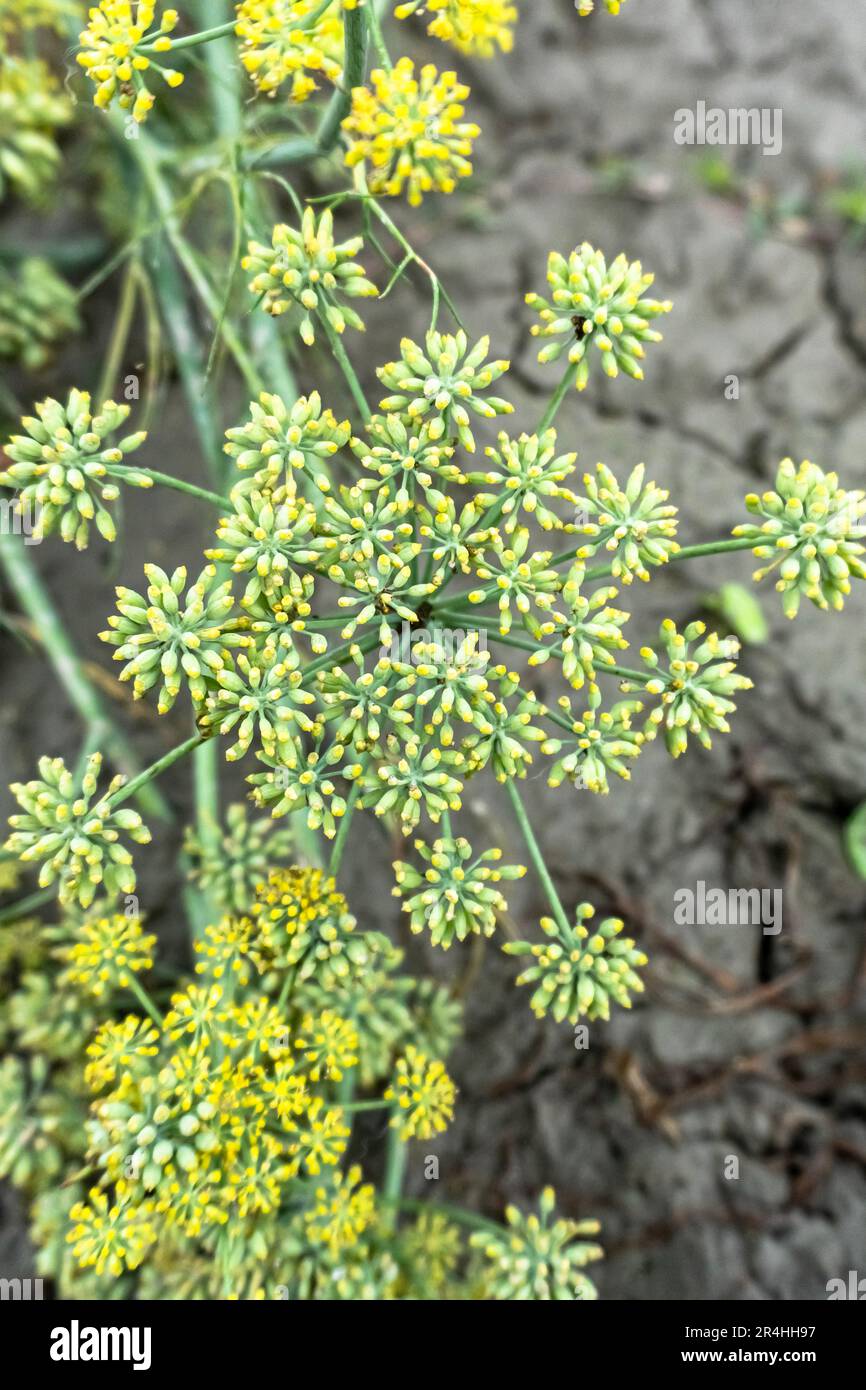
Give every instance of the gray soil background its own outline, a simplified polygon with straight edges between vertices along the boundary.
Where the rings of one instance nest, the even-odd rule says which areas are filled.
[[[866,796],[863,691],[866,686],[866,584],[837,615],[806,608],[789,624],[771,587],[759,591],[771,637],[742,656],[756,689],[741,696],[731,734],[674,762],[656,742],[606,798],[529,778],[524,793],[566,905],[588,899],[622,917],[651,957],[646,992],[632,1011],[591,1027],[588,1050],[578,1050],[570,1026],[534,1020],[515,964],[494,946],[438,953],[408,934],[390,890],[395,847],[367,817],[349,845],[343,884],[362,926],[390,931],[406,947],[409,966],[466,988],[468,1032],[450,1062],[460,1093],[455,1123],[439,1144],[412,1146],[410,1190],[498,1214],[507,1200],[526,1205],[550,1182],[566,1214],[601,1218],[606,1260],[591,1270],[604,1299],[825,1299],[828,1279],[866,1270],[865,885],[847,866],[840,839],[845,818]],[[852,488],[866,486],[866,262],[861,244],[823,229],[815,191],[866,148],[866,10],[859,0],[628,0],[621,15],[578,19],[571,0],[523,0],[514,55],[493,63],[453,62],[473,88],[471,113],[483,130],[473,191],[396,217],[441,274],[472,334],[490,333],[494,355],[512,359],[504,391],[518,407],[508,428],[533,429],[559,371],[538,366],[523,294],[543,287],[547,252],[589,240],[611,257],[621,249],[656,273],[656,292],[675,301],[641,384],[594,375],[585,394],[571,393],[558,418],[559,441],[589,467],[603,459],[622,479],[639,460],[679,507],[682,544],[722,537],[745,516],[743,494],[770,486],[781,457],[812,458]],[[78,556],[55,541],[33,553],[85,657],[110,672],[109,651],[98,641],[116,582],[138,584],[143,560],[198,565],[208,519],[195,504],[156,493],[129,497],[125,538],[111,574],[103,546]],[[0,814],[11,810],[5,783],[31,775],[37,756],[77,750],[79,726],[43,662],[0,638]],[[698,177],[701,152],[674,143],[674,110],[697,104],[782,109],[783,151],[773,158],[754,148],[716,150],[736,171],[738,194],[720,198]],[[753,559],[740,553],[673,567],[620,593],[633,650],[654,639],[661,619],[703,616],[705,595],[730,578],[749,584]],[[709,886],[783,888],[784,922],[778,937],[754,929],[675,926],[672,895],[702,878]],[[346,343],[373,394],[373,364],[395,356],[400,335],[421,336],[428,314],[420,281],[367,310],[367,339]],[[139,855],[142,905],[172,950],[181,953],[176,837],[162,833]],[[141,462],[192,479],[202,471],[178,387],[168,389]],[[506,863],[526,860],[504,796],[488,783],[471,785],[460,827],[479,848],[501,843]],[[161,721],[119,697],[114,708],[134,731],[143,757],[154,757],[188,732],[181,710]],[[511,919],[520,936],[534,935],[545,904],[530,874],[510,891]],[[329,370],[301,363],[300,378],[337,405],[343,388]],[[21,1268],[14,1202],[1,1266]],[[188,804],[188,780],[177,774],[165,786],[182,817]],[[541,699],[561,693],[543,668],[531,677]],[[424,1178],[424,1150],[441,1160],[436,1192]],[[445,50],[418,40],[414,47],[442,67]],[[61,388],[77,370],[75,353],[59,367]],[[739,400],[724,398],[727,375],[739,376]]]

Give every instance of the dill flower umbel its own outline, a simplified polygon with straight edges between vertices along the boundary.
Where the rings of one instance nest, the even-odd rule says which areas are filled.
[[[203,891],[226,913],[248,914],[254,900],[256,886],[266,879],[269,870],[291,854],[295,839],[289,827],[281,826],[269,818],[250,819],[246,803],[236,803],[228,806],[225,813],[225,828],[220,827],[215,837],[201,837],[191,827],[186,834],[184,847],[193,864],[192,875]]]
[[[76,58],[96,87],[94,101],[97,107],[106,109],[116,97],[120,108],[131,109],[132,118],[139,123],[145,120],[154,102],[154,97],[145,84],[141,74],[154,66],[150,54],[161,56],[171,50],[172,42],[169,35],[179,21],[177,11],[168,8],[160,16],[158,26],[153,27],[157,9],[156,0],[99,0],[98,4],[89,10],[88,25],[80,35],[81,50]],[[184,80],[184,74],[157,61],[154,67],[170,88],[178,87]]]
[[[472,174],[472,143],[480,133],[479,126],[462,120],[469,88],[459,82],[454,72],[439,73],[433,65],[425,65],[416,78],[414,61],[403,56],[391,70],[375,69],[371,75],[372,88],[355,87],[351,111],[342,124],[351,141],[345,159],[350,168],[368,161],[368,184],[371,192],[399,197],[405,189],[410,205],[418,207],[427,191],[453,192],[459,179]]]
[[[635,969],[647,963],[647,958],[631,938],[622,938],[623,921],[607,918],[592,930],[585,925],[596,913],[591,904],[583,903],[576,908],[575,925],[566,931],[551,918],[542,918],[540,924],[549,941],[544,943],[508,942],[502,947],[506,954],[532,957],[534,962],[518,977],[517,985],[536,984],[530,1003],[531,1010],[540,1018],[550,1013],[557,1023],[567,1019],[573,1025],[584,1014],[591,1022],[596,1019],[609,1020],[611,1003],[631,1008],[630,994],[643,992],[644,986]]]
[[[790,618],[796,617],[803,595],[819,608],[841,610],[851,587],[850,578],[866,579],[866,565],[863,561],[864,546],[858,542],[866,535],[866,494],[863,490],[847,491],[839,486],[837,473],[827,473],[807,460],[796,466],[789,457],[779,464],[774,489],[745,497],[747,510],[764,520],[759,524],[743,524],[734,528],[733,535],[755,539],[753,554],[763,561],[771,561],[754,572],[756,582],[777,571],[776,589],[781,595],[784,612]]]
[[[612,378],[622,371],[638,380],[643,379],[644,342],[659,342],[662,335],[648,326],[652,319],[671,310],[671,302],[643,298],[655,277],[642,271],[641,262],[629,262],[622,253],[608,266],[603,253],[585,242],[566,257],[557,252],[549,253],[547,277],[551,292],[551,303],[535,292],[526,294],[526,303],[538,311],[542,323],[532,325],[531,335],[554,339],[537,354],[540,363],[555,361],[567,350],[568,361],[576,366],[575,385],[582,391],[589,378],[589,348],[593,343],[601,355],[603,371]]]
[[[585,494],[575,499],[577,507],[587,519],[575,524],[576,532],[586,538],[579,552],[581,561],[603,549],[612,554],[611,573],[624,584],[630,584],[635,576],[646,583],[650,577],[648,567],[666,564],[679,547],[674,538],[677,531],[677,508],[667,504],[669,493],[652,482],[644,484],[645,464],[634,467],[623,489],[607,465],[597,463],[595,477],[588,473],[584,475]]]
[[[156,944],[156,936],[143,933],[140,918],[117,913],[96,914],[76,927],[73,942],[58,949],[57,956],[66,966],[60,977],[60,983],[82,989],[97,998],[101,998],[114,989],[128,986],[131,976],[150,970],[153,964],[153,949]]]
[[[105,401],[96,415],[92,415],[90,393],[71,389],[65,406],[51,397],[35,405],[36,416],[22,418],[23,435],[13,435],[5,450],[13,464],[0,474],[0,484],[17,490],[19,503],[38,510],[43,535],[58,531],[62,539],[83,550],[88,542],[91,521],[108,542],[117,538],[113,516],[102,503],[114,501],[120,493],[116,482],[111,481],[112,469],[143,443],[147,433],[141,430],[110,445],[109,438],[129,416],[130,406]],[[151,487],[151,478],[132,469],[124,469],[121,476],[131,486]]]
[[[132,680],[134,697],[138,699],[161,680],[158,704],[160,714],[172,708],[185,678],[193,700],[201,704],[207,692],[206,677],[222,668],[226,646],[247,644],[247,637],[223,630],[223,625],[234,604],[230,580],[218,584],[214,565],[205,568],[195,583],[183,594],[187,579],[186,567],[180,566],[170,575],[154,564],[144,565],[148,585],[145,596],[123,586],[116,588],[118,613],[108,616],[109,629],[99,634],[101,640],[118,648],[113,659],[125,662],[119,680]]]
[[[395,1108],[390,1124],[398,1130],[402,1139],[418,1138],[428,1139],[445,1130],[453,1115],[456,1087],[448,1074],[442,1061],[432,1060],[413,1045],[409,1045],[404,1055],[397,1060],[392,1082],[384,1094],[385,1099],[394,1102]]]
[[[373,1222],[376,1213],[374,1189],[371,1184],[361,1184],[362,1171],[356,1164],[345,1173],[337,1171],[332,1174],[329,1183],[318,1185],[314,1191],[312,1204],[304,1213],[307,1238],[314,1244],[327,1246],[332,1254],[336,1255],[346,1248],[355,1245],[363,1231]]]
[[[227,429],[224,450],[235,462],[235,466],[244,477],[233,484],[233,496],[238,492],[275,490],[282,486],[291,494],[296,490],[295,472],[304,471],[324,492],[330,488],[330,481],[321,471],[321,461],[329,459],[347,443],[352,435],[349,420],[339,422],[331,410],[323,406],[319,393],[314,391],[307,397],[300,397],[289,407],[275,394],[264,392],[249,406],[250,418],[243,425]]]
[[[486,1230],[473,1233],[469,1244],[482,1252],[490,1263],[484,1275],[484,1282],[492,1298],[505,1301],[554,1301],[593,1300],[598,1297],[596,1289],[588,1277],[581,1272],[583,1266],[602,1257],[603,1251],[598,1245],[576,1239],[581,1236],[597,1234],[600,1225],[596,1220],[575,1221],[564,1219],[552,1220],[556,1198],[552,1188],[546,1187],[542,1193],[539,1204],[539,1215],[524,1216],[513,1204],[506,1209],[507,1226],[499,1236]]]
[[[670,661],[668,672],[662,671],[659,656],[649,647],[642,648],[640,654],[650,673],[644,685],[631,681],[624,682],[622,688],[629,691],[644,689],[648,693],[661,697],[661,703],[649,715],[648,728],[651,732],[658,726],[663,725],[667,749],[675,759],[687,750],[688,734],[694,734],[705,748],[712,747],[711,732],[730,732],[727,716],[735,711],[735,703],[730,697],[739,691],[751,689],[754,682],[737,672],[735,659],[740,652],[740,641],[735,637],[720,638],[712,632],[704,640],[705,624],[699,621],[691,623],[680,633],[672,619],[664,619],[658,635]],[[691,643],[703,638],[693,650]]]
[[[126,1185],[119,1181],[113,1201],[96,1186],[90,1190],[87,1202],[78,1202],[71,1208],[70,1219],[74,1224],[66,1239],[73,1245],[73,1251],[82,1266],[93,1266],[98,1274],[105,1272],[117,1277],[127,1268],[135,1269],[147,1255],[149,1248],[157,1241],[157,1228],[154,1221],[155,1209],[153,1201],[136,1202],[130,1199]]]
[[[509,0],[408,0],[396,6],[395,15],[400,20],[422,9],[431,16],[427,29],[430,35],[450,43],[462,53],[490,58],[495,55],[497,48],[504,52],[510,52],[513,46],[513,26],[518,20],[517,6]]]
[[[284,82],[291,81],[291,99],[298,102],[306,100],[317,88],[316,76],[320,74],[335,84],[341,76],[343,56],[343,21],[335,5],[321,15],[321,0],[244,0],[236,6],[237,16],[235,31],[241,40],[241,62],[258,90],[273,98]]]
[[[417,934],[429,927],[432,945],[448,949],[455,938],[461,942],[470,934],[493,935],[498,914],[508,911],[506,900],[495,884],[522,877],[526,871],[523,866],[500,866],[501,853],[499,849],[488,850],[473,860],[473,853],[468,841],[461,837],[457,839],[437,839],[431,848],[418,839],[414,845],[427,867],[421,871],[407,862],[394,863],[397,885],[393,891],[396,896],[404,896],[403,910],[410,914],[410,929]]]
[[[469,481],[504,489],[507,495],[501,506],[506,532],[512,532],[518,524],[521,511],[535,517],[544,530],[570,528],[547,504],[548,499],[561,499],[575,506],[578,500],[570,489],[562,486],[563,481],[571,475],[577,455],[573,452],[556,457],[556,431],[550,428],[542,436],[521,434],[515,441],[502,431],[498,437],[498,449],[490,446],[485,450],[489,463],[486,470],[467,474]],[[482,494],[476,500],[481,506],[495,501],[494,496]]]
[[[400,342],[401,358],[376,369],[382,384],[394,392],[380,403],[384,411],[398,411],[410,426],[429,416],[430,437],[435,440],[457,440],[471,453],[476,447],[470,424],[469,410],[487,420],[513,412],[513,405],[500,397],[487,395],[488,388],[508,370],[510,363],[506,360],[486,361],[490,345],[489,336],[482,337],[470,350],[465,332],[461,328],[456,335],[428,331],[423,349],[411,339],[405,338]]]
[[[308,205],[304,212],[300,231],[281,223],[273,227],[271,247],[251,240],[240,266],[253,275],[248,287],[269,314],[279,317],[294,306],[300,311],[299,335],[307,347],[315,343],[314,314],[324,315],[335,332],[342,334],[347,326],[363,331],[364,322],[350,306],[337,303],[342,297],[368,297],[378,295],[377,287],[365,277],[363,269],[354,259],[365,243],[360,235],[335,245],[333,235],[333,215],[330,209],[325,209],[317,223],[314,209]]]
[[[96,796],[103,755],[95,753],[88,758],[79,781],[60,759],[41,758],[38,765],[40,777],[25,784],[13,783],[10,789],[24,812],[9,817],[13,832],[4,847],[27,863],[42,862],[38,882],[42,888],[59,879],[60,902],[76,901],[84,908],[90,907],[101,887],[109,898],[134,892],[136,879],[129,850],[119,842],[122,831],[138,844],[149,843],[151,836],[137,812],[128,807],[113,808],[111,801],[127,780],[122,776],[115,776],[101,795]]]

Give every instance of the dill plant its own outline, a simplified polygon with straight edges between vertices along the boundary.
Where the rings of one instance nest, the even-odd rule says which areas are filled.
[[[460,1104],[447,1057],[460,1030],[460,1004],[446,988],[407,974],[389,937],[358,922],[338,883],[352,828],[369,812],[403,840],[393,883],[410,928],[443,949],[494,936],[507,918],[507,886],[532,868],[548,908],[530,939],[505,939],[536,1016],[602,1022],[641,992],[646,958],[621,921],[561,898],[524,805],[519,784],[539,762],[554,792],[570,782],[597,795],[638,771],[641,753],[660,733],[674,758],[726,731],[749,680],[737,670],[738,641],[668,619],[634,666],[619,663],[630,644],[622,591],[694,556],[752,548],[793,618],[802,599],[839,609],[863,567],[864,496],[812,463],[781,463],[774,491],[745,499],[754,521],[709,544],[681,546],[675,504],[633,459],[585,473],[555,423],[562,401],[596,372],[639,382],[670,300],[650,297],[653,276],[637,262],[585,244],[549,252],[545,291],[527,296],[542,363],[560,363],[542,418],[510,428],[509,366],[486,336],[470,339],[445,286],[389,210],[459,188],[480,135],[467,86],[437,63],[391,58],[381,21],[392,17],[463,53],[492,57],[511,48],[521,5],[491,0],[429,0],[426,6],[365,0],[251,0],[177,13],[145,0],[100,0],[85,17],[72,0],[41,0],[16,12],[0,5],[2,193],[31,199],[49,195],[59,129],[71,118],[57,80],[33,50],[52,28],[75,39],[81,80],[92,85],[107,189],[132,181],[136,219],[120,228],[127,270],[103,388],[38,401],[9,432],[0,484],[63,542],[115,542],[124,487],[177,489],[199,500],[214,531],[197,576],[148,562],[141,588],[120,587],[102,635],[134,697],[189,714],[194,732],[146,769],[102,702],[22,547],[0,535],[5,572],[85,726],[78,762],[46,757],[21,785],[0,874],[14,901],[1,912],[0,969],[9,996],[0,1084],[0,1170],[27,1194],[40,1271],[67,1297],[563,1300],[597,1296],[584,1267],[601,1257],[595,1221],[557,1215],[549,1187],[527,1213],[510,1206],[501,1219],[402,1195],[409,1145],[435,1140]],[[206,470],[194,484],[138,463],[150,427],[123,434],[130,410],[109,397],[131,324],[130,300],[149,312],[173,345]],[[132,844],[146,845],[153,827],[181,841],[192,951],[188,970],[167,964],[139,906]],[[382,397],[368,400],[344,342],[364,330],[356,301],[383,296],[414,265],[431,288],[430,325],[420,341],[404,338],[377,371]],[[45,273],[27,305],[33,260],[22,258],[22,303],[0,325],[0,350],[32,368],[75,326],[74,301]],[[503,865],[499,846],[472,843],[455,826],[469,782],[486,770],[504,787],[529,863]],[[229,272],[194,246],[182,210],[217,188],[228,189],[233,227]],[[348,408],[296,389],[291,352],[329,352],[345,380]],[[181,837],[158,786],[162,772],[191,761],[196,818]],[[199,133],[192,193],[188,149],[175,136],[192,86],[210,103],[213,139]],[[385,1155],[368,1174],[354,1158],[353,1130],[370,1110],[386,1121]],[[245,385],[249,407],[226,423],[211,384],[215,361]],[[243,764],[252,806],[219,804],[219,759]],[[298,173],[325,160],[327,193],[305,203]],[[562,683],[555,707],[539,700],[531,681],[538,665]],[[190,299],[214,322],[212,350],[204,352]],[[357,258],[373,249],[391,276],[377,284]],[[32,865],[39,885],[21,898],[17,880]],[[141,255],[141,227],[161,256]],[[475,438],[495,423],[496,443]]]

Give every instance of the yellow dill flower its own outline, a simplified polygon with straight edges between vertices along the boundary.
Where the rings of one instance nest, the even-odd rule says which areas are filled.
[[[327,1246],[332,1255],[336,1255],[342,1250],[357,1243],[360,1236],[375,1218],[375,1195],[373,1186],[369,1183],[358,1187],[362,1174],[361,1166],[355,1165],[346,1173],[338,1172],[333,1175],[330,1185],[317,1187],[314,1196],[314,1204],[304,1215],[307,1236],[313,1244]]]
[[[172,997],[171,1003],[172,1007],[164,1020],[164,1028],[170,1040],[176,1041],[188,1033],[192,1035],[195,1043],[205,1046],[209,1045],[215,1033],[217,1022],[222,1018],[224,1011],[222,1007],[223,992],[221,986],[215,985],[206,988],[191,984],[185,991]]]
[[[302,1036],[295,1040],[295,1046],[304,1052],[303,1060],[311,1081],[316,1082],[325,1079],[339,1082],[343,1078],[344,1070],[357,1065],[359,1040],[357,1030],[354,1024],[330,1010],[325,1010],[319,1016],[307,1015],[303,1020],[301,1030]]]
[[[111,914],[86,921],[75,930],[79,940],[58,950],[57,957],[68,965],[60,977],[61,983],[80,987],[99,999],[113,988],[128,986],[131,976],[153,967],[152,951],[156,943],[156,936],[143,933],[140,918]]]
[[[121,1021],[110,1021],[101,1025],[87,1049],[87,1056],[91,1059],[85,1066],[84,1077],[86,1083],[92,1090],[98,1090],[114,1081],[120,1072],[135,1067],[139,1060],[157,1055],[159,1035],[149,1023],[134,1015],[129,1015]]]
[[[416,79],[414,62],[404,56],[389,72],[378,68],[371,73],[372,88],[354,88],[351,112],[342,125],[352,140],[345,161],[350,168],[366,160],[370,162],[369,186],[371,191],[397,197],[405,190],[412,207],[421,203],[424,193],[434,190],[451,193],[459,180],[473,173],[470,158],[473,140],[481,133],[477,124],[461,121],[469,88],[459,82],[454,72],[439,73],[433,65],[425,65]]]
[[[327,1105],[321,1097],[315,1097],[310,1102],[304,1116],[304,1126],[290,1146],[289,1152],[298,1157],[309,1175],[316,1176],[321,1172],[323,1166],[331,1166],[337,1164],[345,1149],[351,1130],[344,1124],[342,1108]]]
[[[58,165],[59,153],[54,138],[54,129],[67,123],[71,115],[71,105],[47,65],[39,60],[22,61],[6,59],[0,69],[0,199],[5,195],[7,183],[22,196],[37,202],[44,194]]]
[[[504,52],[510,52],[513,46],[513,26],[518,20],[518,8],[509,0],[410,0],[396,7],[395,14],[398,19],[405,18],[422,8],[431,15],[427,32],[432,36],[450,43],[462,52],[487,57],[495,56],[497,46]]]
[[[291,98],[297,102],[305,101],[318,87],[313,74],[322,74],[332,82],[338,82],[342,73],[344,36],[342,19],[333,7],[319,18],[312,18],[321,7],[320,0],[244,0],[236,6],[237,18],[235,32],[242,41],[241,62],[259,91],[273,97],[284,82],[291,80]]]
[[[226,972],[241,985],[248,984],[253,972],[261,973],[265,967],[264,959],[256,948],[254,928],[249,918],[237,918],[226,915],[219,924],[205,927],[204,939],[195,943],[195,951],[201,958],[196,963],[195,969],[197,974],[206,974],[215,981],[221,980]]]
[[[116,1277],[126,1269],[135,1269],[143,1260],[148,1250],[157,1241],[157,1232],[152,1219],[155,1207],[151,1201],[136,1203],[129,1200],[126,1185],[120,1181],[116,1188],[115,1201],[110,1205],[107,1194],[97,1188],[90,1189],[88,1202],[78,1202],[70,1209],[70,1220],[75,1223],[67,1236],[67,1241],[73,1245],[73,1253],[83,1267],[93,1267],[98,1276],[108,1273]]]
[[[407,1139],[415,1137],[427,1139],[446,1129],[448,1121],[452,1118],[456,1088],[441,1061],[431,1059],[411,1044],[396,1064],[394,1080],[384,1094],[386,1100],[395,1102],[397,1107],[390,1124],[399,1130],[401,1138]]]
[[[141,49],[146,46],[159,56],[170,50],[172,43],[168,36],[178,22],[178,13],[173,10],[164,10],[157,27],[152,29],[156,10],[155,0],[101,0],[97,6],[89,10],[88,25],[80,35],[81,50],[76,59],[96,86],[94,102],[101,109],[107,108],[116,96],[121,109],[131,109],[134,121],[143,122],[155,101],[145,84],[141,74],[152,66],[151,57]],[[177,87],[184,81],[182,72],[157,64],[156,69],[170,87]]]

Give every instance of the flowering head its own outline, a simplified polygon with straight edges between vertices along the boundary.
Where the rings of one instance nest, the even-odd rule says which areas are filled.
[[[128,987],[131,976],[148,971],[153,965],[153,951],[157,937],[143,932],[140,918],[117,913],[95,912],[75,927],[72,942],[59,948],[56,955],[66,966],[59,983],[80,989],[99,999],[117,988]]]
[[[779,463],[775,488],[759,496],[751,493],[745,498],[748,511],[765,519],[759,524],[743,524],[734,528],[733,535],[755,539],[754,555],[766,563],[753,574],[756,581],[777,572],[776,589],[780,592],[786,617],[795,617],[803,595],[819,608],[841,610],[851,587],[851,577],[865,579],[866,574],[860,537],[866,536],[866,494],[863,490],[847,491],[839,486],[837,473],[825,473],[820,467],[805,460],[797,467],[790,458]]]
[[[735,660],[741,647],[736,637],[720,638],[712,632],[704,640],[705,624],[699,621],[690,623],[681,634],[672,620],[666,618],[660,627],[660,639],[670,660],[668,672],[661,671],[659,656],[650,648],[641,648],[641,656],[649,670],[649,676],[643,686],[631,681],[623,683],[623,690],[643,690],[660,698],[661,702],[651,713],[648,722],[648,733],[663,725],[667,749],[675,759],[686,751],[689,733],[695,735],[706,749],[711,747],[711,734],[716,731],[729,732],[728,715],[735,711],[735,703],[730,697],[739,691],[752,688],[753,682],[735,670]],[[703,638],[693,650],[691,643]]]
[[[306,101],[317,89],[316,76],[321,75],[331,82],[338,83],[342,70],[343,48],[343,21],[335,5],[323,13],[320,0],[242,0],[237,6],[235,32],[241,40],[241,62],[260,93],[273,98],[285,82],[290,82],[290,98],[296,102]]]
[[[667,504],[668,492],[651,481],[644,486],[645,467],[642,463],[634,467],[623,489],[607,465],[598,463],[595,475],[584,474],[585,495],[576,498],[578,510],[588,519],[576,524],[574,529],[586,539],[578,552],[582,561],[602,549],[612,555],[611,571],[623,584],[630,584],[635,576],[644,581],[650,580],[649,567],[665,564],[679,548],[674,538],[677,531],[677,508]]]
[[[455,939],[462,942],[470,933],[490,937],[495,929],[498,915],[507,912],[507,903],[502,893],[495,885],[503,880],[514,880],[526,874],[523,866],[500,865],[501,850],[491,849],[474,858],[469,842],[461,837],[456,839],[438,838],[430,848],[421,840],[415,841],[415,847],[427,867],[419,870],[407,862],[394,863],[397,885],[393,893],[404,898],[402,909],[409,914],[411,931],[417,934],[429,928],[433,945],[448,949]]]
[[[35,406],[36,416],[22,418],[23,435],[13,435],[5,450],[13,464],[0,474],[0,484],[16,489],[19,504],[38,509],[43,535],[58,531],[63,540],[85,549],[91,522],[106,540],[113,541],[117,535],[114,519],[104,503],[115,501],[119,494],[118,486],[111,479],[112,468],[121,464],[124,456],[138,448],[147,436],[143,431],[129,435],[112,445],[108,440],[126,419],[130,408],[107,400],[94,417],[89,393],[72,389],[65,405],[50,397]],[[123,472],[124,481],[139,487],[151,487],[150,477],[130,469]]]
[[[541,322],[532,326],[531,334],[551,339],[540,351],[538,360],[543,363],[555,361],[566,351],[569,362],[576,367],[575,384],[580,391],[586,386],[590,371],[589,350],[593,344],[600,354],[604,372],[614,378],[622,371],[638,380],[643,378],[644,343],[660,341],[662,335],[650,328],[650,321],[673,308],[671,302],[643,298],[655,277],[642,271],[641,262],[629,262],[622,253],[608,266],[602,252],[585,243],[565,257],[556,251],[549,254],[547,277],[551,293],[550,302],[535,292],[527,293],[526,303],[538,311]]]
[[[428,416],[430,438],[448,443],[458,442],[471,453],[476,447],[470,424],[470,411],[486,419],[513,412],[513,407],[507,400],[487,394],[489,386],[507,371],[510,364],[504,360],[486,361],[491,340],[485,336],[470,350],[465,332],[461,329],[455,336],[431,330],[427,335],[424,349],[407,337],[401,340],[401,359],[378,368],[376,373],[385,386],[395,393],[381,402],[382,410],[398,412],[411,427]]]
[[[429,15],[428,34],[449,43],[463,53],[488,58],[495,56],[497,51],[510,52],[513,46],[513,27],[519,17],[516,5],[509,0],[409,0],[396,6],[395,16],[402,20],[422,9]]]
[[[518,985],[532,984],[536,987],[529,1004],[537,1018],[550,1014],[558,1023],[567,1020],[574,1025],[582,1016],[609,1021],[611,1004],[631,1008],[631,994],[642,992],[645,986],[635,970],[647,963],[647,958],[631,938],[622,938],[623,922],[618,919],[606,919],[592,929],[585,925],[595,914],[595,909],[587,902],[576,908],[575,924],[567,929],[550,918],[543,918],[540,924],[549,941],[539,944],[518,941],[506,943],[503,949],[508,955],[531,956],[532,962],[517,979]]]
[[[453,1116],[456,1087],[448,1074],[442,1061],[432,1060],[413,1045],[409,1045],[404,1055],[397,1060],[391,1085],[385,1092],[385,1099],[394,1102],[394,1113],[390,1122],[404,1140],[414,1138],[429,1139],[444,1131]]]
[[[252,240],[241,263],[244,270],[253,274],[248,286],[266,312],[279,317],[294,308],[299,312],[298,334],[308,347],[315,342],[314,316],[324,315],[336,333],[342,334],[347,326],[364,330],[363,320],[351,307],[339,302],[346,298],[375,296],[378,292],[354,258],[363,247],[363,237],[357,236],[336,245],[333,236],[333,213],[327,208],[317,221],[313,208],[306,206],[299,231],[282,223],[273,228],[271,247]]]
[[[129,850],[119,841],[122,832],[139,844],[149,843],[151,836],[137,812],[130,808],[111,804],[126,780],[118,774],[99,796],[97,790],[103,755],[90,754],[80,779],[59,759],[41,758],[38,762],[40,777],[25,784],[13,783],[11,789],[23,812],[9,817],[13,832],[4,847],[27,863],[41,863],[39,883],[42,888],[58,880],[60,901],[64,903],[78,902],[84,908],[90,907],[100,889],[110,898],[134,892],[136,879]]]
[[[100,0],[88,12],[88,24],[80,36],[81,49],[76,58],[96,87],[94,102],[101,110],[109,107],[115,98],[122,109],[130,110],[135,122],[144,122],[154,102],[154,97],[147,87],[142,74],[155,66],[150,55],[163,55],[171,50],[172,41],[169,36],[178,22],[177,10],[164,10],[155,26],[157,7],[155,0]],[[184,80],[184,74],[157,61],[155,69],[170,88],[178,87]]]
[[[345,161],[350,168],[368,162],[368,183],[371,193],[398,197],[405,191],[412,207],[421,204],[424,194],[433,190],[448,193],[454,191],[458,180],[472,174],[471,154],[473,141],[480,133],[479,126],[462,120],[469,88],[458,82],[455,72],[439,73],[433,65],[425,65],[416,78],[414,61],[403,56],[391,70],[375,69],[371,75],[372,89],[360,86],[353,91],[351,112],[342,123],[350,141]]]
[[[470,1245],[483,1252],[488,1262],[483,1279],[491,1297],[505,1301],[553,1301],[593,1300],[598,1297],[596,1289],[588,1277],[582,1273],[583,1266],[602,1257],[603,1252],[598,1245],[577,1238],[598,1233],[599,1224],[596,1220],[575,1221],[564,1219],[552,1220],[556,1199],[552,1187],[543,1190],[539,1204],[539,1215],[531,1214],[527,1217],[511,1204],[506,1210],[507,1227],[499,1234],[479,1231],[470,1236]]]

